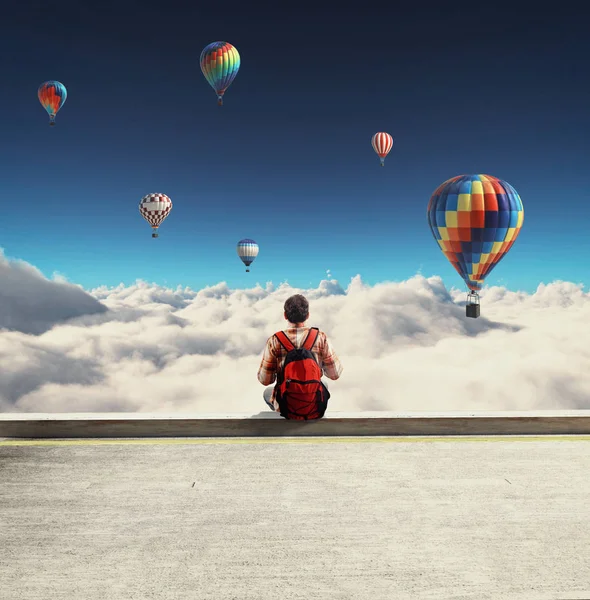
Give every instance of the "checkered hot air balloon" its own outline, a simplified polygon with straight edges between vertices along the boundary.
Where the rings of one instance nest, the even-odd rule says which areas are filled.
[[[372,138],[371,143],[375,152],[376,152],[380,159],[381,165],[383,168],[385,158],[391,150],[393,145],[393,139],[391,135],[387,133],[383,132],[377,132]]]
[[[464,280],[470,290],[467,301],[467,316],[475,318],[479,316],[479,298],[477,293],[482,287],[484,280],[511,248],[521,229],[524,217],[523,204],[516,190],[508,183],[490,175],[477,174],[457,176],[446,181],[435,190],[428,204],[427,215],[430,228],[443,253]]]
[[[259,252],[259,246],[254,240],[246,238],[239,241],[237,245],[237,253],[239,257],[248,268],[254,260],[257,256]],[[246,268],[246,272],[249,272],[250,269]]]
[[[65,102],[67,97],[67,91],[64,85],[58,81],[49,80],[43,83],[38,89],[38,99],[43,107],[49,115],[50,120],[49,122],[50,126],[55,126],[55,116]]]
[[[217,94],[219,107],[223,104],[223,95],[236,77],[241,63],[240,55],[235,47],[229,43],[220,41],[209,44],[203,49],[200,58],[200,67],[206,79]]]
[[[150,225],[153,229],[152,238],[158,238],[157,232],[159,227],[169,214],[172,208],[172,201],[167,195],[160,193],[152,193],[143,197],[139,205],[139,212]]]

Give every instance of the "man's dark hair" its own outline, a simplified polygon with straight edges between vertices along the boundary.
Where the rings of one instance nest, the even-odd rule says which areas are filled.
[[[309,305],[307,299],[303,296],[299,294],[291,296],[287,299],[284,305],[284,311],[289,322],[294,323],[301,323],[307,320],[309,313]]]

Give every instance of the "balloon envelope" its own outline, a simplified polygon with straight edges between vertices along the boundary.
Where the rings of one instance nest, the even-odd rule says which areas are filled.
[[[435,190],[428,204],[427,215],[430,228],[443,253],[464,280],[471,291],[480,290],[484,280],[511,248],[521,229],[524,217],[523,204],[516,190],[508,183],[490,175],[476,174],[458,176],[446,181]]]
[[[257,256],[259,252],[259,246],[254,240],[246,238],[239,241],[237,245],[237,253],[239,257],[246,266],[249,266],[254,260]]]
[[[139,204],[139,210],[144,219],[149,223],[155,232],[169,214],[172,208],[172,201],[167,195],[160,193],[152,193],[143,197]]]
[[[64,85],[58,81],[51,80],[43,83],[38,89],[38,98],[41,104],[50,116],[50,122],[53,122],[57,113],[63,105],[67,97],[67,91]]]
[[[200,67],[206,79],[218,96],[219,102],[221,104],[223,95],[236,77],[241,63],[240,55],[235,47],[227,42],[220,41],[212,43],[205,47],[200,56]]]
[[[391,135],[385,132],[378,132],[372,137],[371,142],[374,150],[381,159],[382,166],[385,158],[391,150],[393,145],[393,139]]]

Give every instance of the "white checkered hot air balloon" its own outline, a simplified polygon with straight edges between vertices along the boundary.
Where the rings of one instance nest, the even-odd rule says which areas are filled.
[[[139,205],[139,209],[140,213],[153,229],[152,238],[158,238],[158,233],[157,232],[159,227],[171,211],[172,207],[172,201],[167,195],[160,193],[152,193],[143,197]]]
[[[249,267],[259,253],[259,246],[254,240],[246,238],[239,241],[237,245],[237,252],[239,257],[246,266]],[[248,268],[246,268],[246,272],[250,272]]]

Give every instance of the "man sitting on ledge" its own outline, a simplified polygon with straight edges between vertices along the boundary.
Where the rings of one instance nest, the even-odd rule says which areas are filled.
[[[305,323],[309,317],[309,307],[307,299],[298,294],[287,299],[284,305],[284,317],[289,323],[289,328],[275,334],[268,339],[258,374],[258,381],[267,387],[263,395],[265,401],[271,410],[278,412],[287,419],[300,420],[318,419],[324,416],[330,394],[326,385],[321,379],[322,373],[332,380],[338,379],[343,369],[325,334],[317,328],[306,327]],[[275,387],[270,385],[277,379]]]

